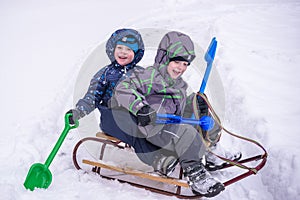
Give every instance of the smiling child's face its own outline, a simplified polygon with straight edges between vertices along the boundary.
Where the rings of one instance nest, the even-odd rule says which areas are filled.
[[[134,58],[134,51],[128,47],[124,45],[116,45],[115,51],[114,52],[114,56],[117,62],[122,66],[124,66],[132,62]]]
[[[167,69],[167,71],[171,77],[172,79],[176,79],[182,75],[186,70],[189,63],[185,61],[172,61],[168,64]]]

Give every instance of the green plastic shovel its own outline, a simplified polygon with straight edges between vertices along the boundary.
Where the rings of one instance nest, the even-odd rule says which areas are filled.
[[[66,136],[70,130],[78,127],[80,122],[76,121],[74,125],[70,125],[69,121],[69,117],[73,114],[70,113],[65,115],[65,127],[62,133],[54,147],[52,151],[48,157],[45,163],[46,164],[37,163],[33,164],[30,169],[25,180],[24,185],[26,189],[30,189],[32,191],[36,188],[48,188],[52,181],[52,175],[49,169],[49,166],[53,160],[64,140]]]

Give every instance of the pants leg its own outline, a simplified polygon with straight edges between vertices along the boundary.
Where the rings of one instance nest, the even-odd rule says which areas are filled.
[[[204,155],[206,147],[197,131],[194,127],[190,125],[178,124],[171,124],[173,125],[168,125],[163,128],[159,133],[155,134],[150,133],[151,137],[147,138],[147,140],[154,144],[170,151],[176,152],[180,162],[181,166],[184,168],[193,164],[194,163],[199,163]]]
[[[129,112],[122,110],[112,110],[105,107],[100,110],[101,114],[101,121],[100,126],[103,131],[108,134],[119,139],[124,142],[128,144],[134,148],[135,152],[141,161],[149,165],[151,165],[156,157],[160,154],[160,150],[161,148],[149,142],[141,135],[140,136],[137,127],[136,120],[134,116],[132,116]]]

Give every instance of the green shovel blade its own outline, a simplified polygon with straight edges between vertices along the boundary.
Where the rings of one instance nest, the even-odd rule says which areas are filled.
[[[27,175],[24,185],[26,189],[30,189],[32,191],[36,188],[48,188],[52,181],[52,175],[48,167],[43,164],[39,163],[36,163],[32,165]]]
[[[65,115],[65,127],[54,147],[51,152],[46,161],[45,164],[37,163],[33,164],[30,169],[25,180],[24,185],[26,189],[30,189],[32,191],[36,188],[48,188],[52,181],[52,175],[49,169],[49,167],[54,158],[63,142],[66,136],[70,129],[78,128],[79,124],[78,120],[72,125],[70,125],[69,121],[69,117],[73,114],[69,113]]]

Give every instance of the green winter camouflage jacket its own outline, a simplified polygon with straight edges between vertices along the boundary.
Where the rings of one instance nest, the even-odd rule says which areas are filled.
[[[158,113],[166,113],[170,114],[183,115],[183,111],[184,111],[188,102],[189,105],[194,94],[188,98],[186,93],[187,87],[187,83],[180,77],[174,80],[168,75],[167,68],[168,64],[171,58],[179,56],[183,57],[190,63],[195,57],[194,46],[189,36],[182,33],[173,31],[166,34],[162,39],[159,45],[154,65],[145,69],[138,69],[133,72],[131,76],[125,79],[115,88],[113,100],[117,105],[125,108],[135,115],[142,106],[149,105]],[[190,108],[185,110],[192,110]]]

